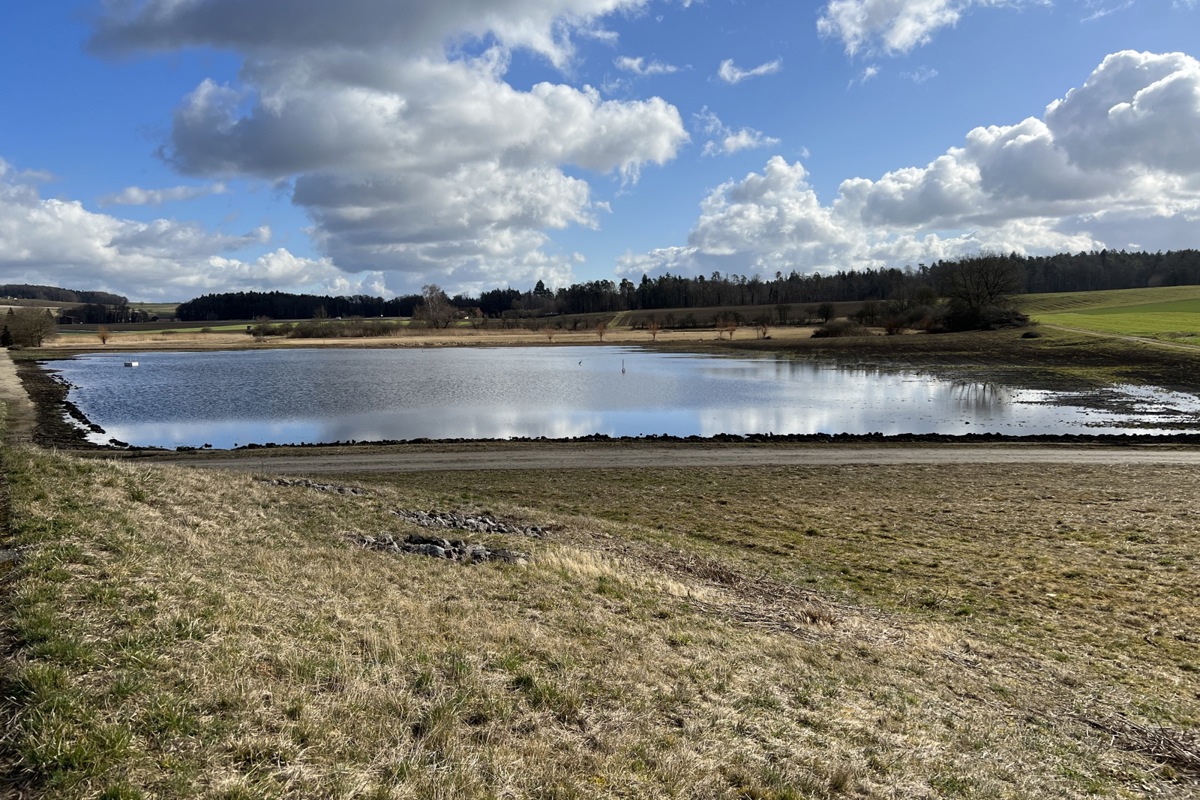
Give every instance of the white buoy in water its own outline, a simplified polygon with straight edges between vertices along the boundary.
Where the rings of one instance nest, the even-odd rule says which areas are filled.
[[[127,361],[123,363],[125,367],[138,367],[140,362],[136,361]]]

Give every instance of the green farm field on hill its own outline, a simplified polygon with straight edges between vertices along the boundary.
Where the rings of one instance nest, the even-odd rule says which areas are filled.
[[[1109,334],[1150,337],[1186,343],[1200,344],[1200,285],[1104,291],[1029,295],[1020,298],[1021,308],[1037,322]]]

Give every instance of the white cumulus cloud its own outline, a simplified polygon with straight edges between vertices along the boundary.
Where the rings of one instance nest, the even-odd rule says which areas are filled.
[[[237,236],[212,232],[196,224],[164,219],[141,222],[89,211],[78,201],[42,198],[35,185],[0,161],[0,267],[9,282],[45,284],[112,291],[139,300],[180,301],[205,292],[247,289],[274,289],[327,291],[384,287],[380,273],[351,276],[326,259],[306,259],[279,248],[249,261],[230,256],[232,252],[266,245],[272,232],[264,227]]]
[[[705,107],[695,117],[698,128],[708,139],[701,150],[704,156],[714,156],[720,154],[729,155],[743,150],[774,146],[779,144],[779,139],[767,136],[759,131],[749,128],[734,130],[723,123],[716,114]]]
[[[1163,249],[1191,246],[1200,216],[1200,142],[1193,133],[1200,128],[1200,62],[1187,55],[1122,52],[1108,56],[1081,86],[1050,104],[1043,117],[973,129],[963,142],[924,166],[894,170],[876,179],[854,178],[843,181],[832,204],[820,204],[801,165],[774,156],[762,171],[720,186],[705,199],[686,245],[627,255],[619,266],[623,273],[637,273],[651,269],[705,274],[715,268],[744,274],[896,266],[971,253],[983,249],[1037,253],[1135,247],[1137,243]]]
[[[782,59],[778,59],[764,63],[750,69],[743,69],[735,65],[733,59],[726,59],[719,65],[718,75],[723,81],[729,84],[737,84],[749,78],[763,76],[777,73],[782,70]]]
[[[973,8],[1002,6],[1013,7],[1041,3],[1045,0],[829,0],[818,19],[817,26],[820,35],[840,39],[847,53],[853,55],[861,51],[889,54],[906,53],[929,42],[939,30],[955,25],[963,15]]]
[[[865,67],[858,77],[850,81],[848,88],[857,85],[863,85],[879,75],[880,69],[878,65],[872,64]]]
[[[130,52],[204,46],[233,50],[245,59],[237,83],[226,85],[207,79],[181,100],[163,154],[182,174],[218,179],[252,176],[293,185],[293,201],[313,219],[311,234],[323,253],[341,268],[387,272],[392,286],[410,289],[430,280],[454,288],[481,283],[502,284],[531,275],[567,278],[574,255],[552,252],[545,230],[598,224],[587,173],[633,183],[645,167],[669,162],[688,138],[679,110],[661,98],[605,100],[595,88],[548,82],[518,90],[506,80],[512,49],[525,48],[562,67],[573,57],[573,38],[612,38],[602,27],[605,16],[640,10],[648,0],[412,0],[347,0],[336,4],[315,0],[141,0],[107,16],[96,31],[92,46],[104,51]],[[668,73],[668,66],[631,57],[616,64],[641,75]]]
[[[240,52],[268,52],[282,54],[320,50],[383,51],[438,55],[449,42],[493,36],[505,46],[527,48],[562,66],[573,54],[571,36],[602,32],[598,21],[612,13],[642,9],[648,0],[442,0],[433,4],[427,0],[338,0],[205,0],[134,0],[130,2],[110,3],[91,40],[92,49],[103,52],[173,51],[187,47],[212,47]]]
[[[648,76],[678,73],[678,67],[656,61],[647,61],[642,57],[621,56],[615,59],[614,63],[621,70],[630,72],[639,76]]]
[[[226,192],[226,186],[220,182],[202,186],[179,186],[162,189],[149,189],[133,186],[126,187],[120,192],[108,195],[100,199],[101,206],[114,205],[157,206],[165,203],[184,201],[207,196],[222,194]]]
[[[907,78],[917,84],[922,84],[938,76],[938,71],[926,65],[917,68],[914,70],[901,73],[903,77]]]

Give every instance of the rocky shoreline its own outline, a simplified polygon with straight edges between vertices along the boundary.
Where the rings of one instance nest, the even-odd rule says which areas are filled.
[[[105,446],[97,445],[87,440],[88,432],[103,432],[98,426],[93,425],[79,409],[67,399],[71,386],[53,371],[36,361],[21,359],[14,359],[18,377],[33,403],[35,410],[34,442],[42,446],[72,449],[112,449]]]

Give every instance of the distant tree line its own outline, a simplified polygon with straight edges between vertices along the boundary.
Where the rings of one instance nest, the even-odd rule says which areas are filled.
[[[51,303],[74,304],[87,304],[91,303],[115,306],[125,306],[129,302],[126,297],[102,291],[82,291],[49,286],[20,284],[0,284],[0,296],[9,298],[47,301]]]
[[[134,309],[126,304],[112,305],[97,303],[89,303],[85,305],[65,308],[61,312],[59,321],[64,324],[71,323],[78,323],[99,325],[121,323],[149,322],[153,320],[152,316],[144,310]]]
[[[57,322],[62,323],[105,324],[149,321],[151,316],[144,311],[131,308],[126,297],[109,292],[88,290],[75,290],[43,285],[7,284],[0,286],[0,297],[64,305]]]
[[[1200,284],[1200,251],[1191,249],[1150,253],[1105,250],[1074,254],[1062,254],[1050,256],[1007,256],[1025,272],[1024,293],[1067,292]]]
[[[993,274],[1003,274],[1007,293],[1039,293],[1200,284],[1200,250],[1148,253],[1101,250],[1086,253],[1039,256],[991,254],[902,269],[865,269],[823,274],[776,273],[773,279],[733,274],[687,277],[667,274],[654,278],[644,275],[639,282],[596,280],[551,290],[541,281],[528,292],[506,287],[483,292],[477,297],[461,295],[446,299],[453,308],[492,317],[528,317],[649,310],[752,306],[784,306],[852,301],[891,301],[902,306],[927,303],[930,295],[948,296],[947,287],[962,286],[965,268],[986,260]],[[424,295],[409,295],[388,300],[362,295],[336,297],[275,292],[240,292],[206,295],[179,305],[177,313],[180,320],[197,321],[225,319],[343,317],[413,316],[427,299]]]
[[[410,317],[422,300],[421,294],[387,299],[365,295],[343,296],[327,296],[278,292],[249,292],[208,294],[180,304],[175,313],[180,321],[200,321],[234,319],[255,319],[261,317],[276,319],[299,319],[349,317]]]

